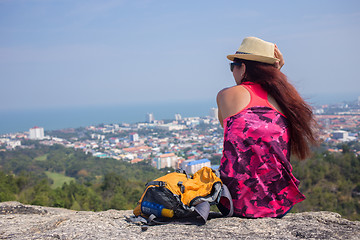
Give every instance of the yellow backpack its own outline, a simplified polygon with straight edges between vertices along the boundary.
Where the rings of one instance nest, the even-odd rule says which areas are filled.
[[[146,188],[133,212],[136,217],[142,217],[147,219],[147,223],[154,222],[155,219],[174,218],[186,218],[196,216],[200,216],[204,223],[206,222],[210,211],[210,205],[218,204],[222,196],[226,197],[232,203],[230,195],[225,185],[223,185],[221,180],[217,175],[214,170],[208,167],[203,167],[191,177],[182,170],[170,173],[146,184]]]

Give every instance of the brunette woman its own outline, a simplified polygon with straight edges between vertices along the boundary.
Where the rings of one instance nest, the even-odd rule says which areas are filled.
[[[314,132],[315,121],[310,107],[301,97],[295,88],[288,82],[287,78],[280,70],[284,62],[282,55],[275,44],[253,37],[249,37],[244,39],[236,54],[226,56],[229,60],[234,61],[230,65],[236,84],[235,86],[221,90],[218,94],[217,99],[220,123],[224,128],[224,144],[223,155],[219,169],[223,183],[229,188],[233,201],[235,215],[249,218],[268,217],[282,217],[297,203],[302,201],[306,198],[298,189],[299,181],[293,176],[290,161],[290,153],[295,155],[300,159],[304,159],[310,155],[310,149],[309,144],[316,143],[316,138]],[[226,212],[230,207],[229,202],[221,201],[222,210]]]

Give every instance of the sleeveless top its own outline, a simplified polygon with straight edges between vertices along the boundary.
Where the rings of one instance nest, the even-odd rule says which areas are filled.
[[[225,119],[224,120],[224,141],[223,154],[219,168],[221,179],[228,188],[233,199],[234,211],[234,215],[248,218],[271,217],[280,217],[293,207],[293,205],[304,200],[305,196],[299,192],[298,186],[300,182],[293,176],[290,161],[289,123],[286,117],[271,106],[267,99],[267,92],[264,91],[259,84],[251,83],[244,83],[241,85],[249,91],[251,98],[250,103],[242,110],[238,113]],[[228,202],[224,201],[219,201],[224,208],[229,208]]]

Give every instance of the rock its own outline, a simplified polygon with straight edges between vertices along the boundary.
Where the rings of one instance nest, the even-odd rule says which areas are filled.
[[[0,206],[0,239],[64,239],[169,239],[273,239],[360,239],[360,222],[346,220],[336,213],[330,212],[315,212],[291,213],[280,219],[267,218],[259,219],[246,219],[233,217],[229,218],[214,218],[210,220],[203,226],[171,224],[148,227],[147,231],[142,231],[140,226],[127,222],[125,217],[133,214],[131,210],[124,211],[112,210],[97,212],[76,211],[58,208],[24,205],[17,202],[2,202]]]
[[[37,209],[31,206],[24,206],[24,205],[17,202],[5,202],[7,203],[0,204],[0,215],[11,214],[44,214],[48,212],[44,209]]]

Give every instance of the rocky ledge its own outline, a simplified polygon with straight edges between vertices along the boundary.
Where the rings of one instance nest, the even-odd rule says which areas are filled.
[[[0,206],[0,239],[91,239],[197,239],[360,239],[360,222],[346,220],[336,213],[330,212],[309,212],[289,214],[281,219],[266,218],[262,219],[222,218],[212,218],[203,226],[190,225],[172,224],[152,226],[145,231],[138,225],[126,221],[126,217],[133,215],[131,210],[124,211],[112,210],[100,212],[75,211],[64,209],[26,205],[16,202],[2,202]]]

